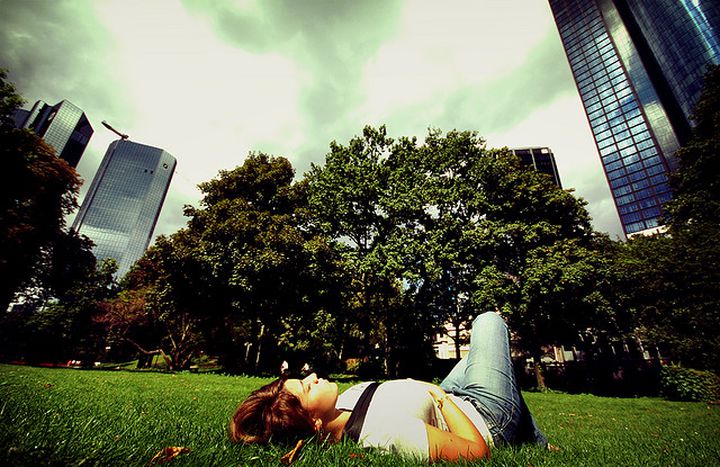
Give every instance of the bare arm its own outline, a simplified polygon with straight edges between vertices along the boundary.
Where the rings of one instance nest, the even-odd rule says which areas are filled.
[[[430,461],[442,459],[447,460],[456,460],[460,458],[471,459],[490,458],[490,452],[485,440],[472,422],[465,414],[448,396],[442,389],[433,385],[429,391],[441,411],[450,431],[445,431],[427,424]]]

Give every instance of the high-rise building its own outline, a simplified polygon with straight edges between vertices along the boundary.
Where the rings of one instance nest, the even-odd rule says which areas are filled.
[[[94,253],[98,259],[114,258],[118,263],[117,277],[122,277],[137,260],[143,255],[149,244],[176,166],[176,159],[170,154],[162,149],[121,139],[111,143],[104,157],[72,226],[76,231],[89,237],[95,244]]]
[[[28,128],[32,130],[54,148],[59,157],[67,161],[72,167],[76,167],[94,131],[83,111],[68,101],[64,100],[53,106],[51,106],[42,101],[37,101],[30,111],[19,109],[15,115],[15,123],[18,128]]]
[[[657,228],[661,219],[662,205],[671,198],[667,174],[676,168],[675,152],[689,137],[691,125],[690,115],[701,90],[707,65],[720,63],[720,2],[704,0],[550,0],[550,4],[577,87],[579,91],[625,233],[630,235]]]
[[[535,147],[533,148],[520,148],[510,149],[513,154],[519,157],[522,164],[527,167],[532,168],[538,172],[549,175],[557,186],[562,188],[560,179],[555,160],[554,155],[550,149],[546,147]]]

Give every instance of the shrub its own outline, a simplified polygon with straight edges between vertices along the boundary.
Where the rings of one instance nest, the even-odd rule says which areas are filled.
[[[720,377],[711,371],[703,371],[686,368],[676,365],[669,365],[663,367],[660,374],[661,391],[664,397],[672,400],[695,401],[716,401],[720,399]]]

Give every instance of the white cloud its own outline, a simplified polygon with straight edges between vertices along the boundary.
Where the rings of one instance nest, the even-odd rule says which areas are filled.
[[[543,38],[548,26],[548,18],[543,6],[524,0],[452,3],[432,2],[407,2],[401,26],[394,39],[383,45],[375,56],[365,66],[363,83],[367,101],[365,105],[371,118],[387,113],[391,108],[425,100],[434,95],[441,96],[456,88],[487,82],[522,64],[533,46]]]
[[[89,4],[75,10],[59,8],[20,9],[15,16],[18,30],[25,31],[38,15],[61,31],[77,30],[84,33],[58,37],[57,50],[75,50],[73,64],[60,61],[52,69],[74,86],[61,88],[62,97],[79,105],[89,117],[96,131],[78,168],[88,187],[106,149],[115,136],[100,125],[100,120],[107,120],[136,141],[166,149],[178,159],[178,167],[155,234],[170,233],[183,226],[182,205],[199,203],[200,195],[196,185],[242,163],[249,150],[287,156],[301,173],[312,162],[321,163],[331,140],[346,141],[366,124],[387,124],[391,136],[424,136],[428,126],[447,129],[479,129],[492,146],[550,146],[555,153],[563,183],[588,200],[595,228],[620,235],[620,226],[570,73],[555,66],[564,63],[559,38],[547,35],[555,27],[546,1],[494,0],[443,3],[427,1],[407,1],[396,24],[397,9],[364,11],[359,7],[348,7],[328,14],[329,30],[318,30],[315,12],[323,12],[321,4],[293,11],[287,6],[271,8],[254,0],[243,0],[211,10],[220,16],[209,21],[202,7],[185,9],[180,1],[109,0]],[[37,40],[30,50],[8,50],[20,57],[54,57],[37,49],[45,42]],[[43,81],[43,87],[25,98],[51,100],[54,86]],[[359,34],[367,25],[383,23],[366,38]],[[24,76],[31,76],[35,69],[30,66]],[[78,36],[87,46],[77,47]],[[358,22],[357,11],[365,22]]]
[[[142,107],[138,112],[139,117],[127,130],[133,139],[165,148],[179,158],[179,169],[200,181],[213,177],[219,169],[232,168],[239,163],[256,142],[273,138],[290,128],[298,126],[300,121],[297,105],[299,75],[291,61],[279,55],[255,55],[221,42],[207,24],[192,17],[178,3],[144,2],[142,8],[128,10],[126,2],[106,4],[100,11],[101,17],[120,43],[119,70],[125,74],[125,92],[131,101]]]

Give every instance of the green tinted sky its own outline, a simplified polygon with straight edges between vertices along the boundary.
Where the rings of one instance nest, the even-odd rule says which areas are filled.
[[[96,132],[78,168],[87,188],[109,143],[116,138],[99,123],[106,119],[136,141],[165,148],[178,159],[178,168],[155,234],[171,233],[184,225],[181,206],[199,201],[196,185],[240,164],[250,150],[289,157],[300,176],[312,162],[322,163],[331,140],[345,142],[368,124],[386,124],[391,136],[425,136],[428,128],[476,130],[494,147],[549,146],[554,150],[563,184],[588,201],[595,228],[617,236],[622,233],[592,137],[546,0],[403,1],[222,1],[100,0],[94,1],[0,0],[3,19],[0,31],[0,62],[29,104],[39,99],[53,104],[65,98],[85,110]]]

